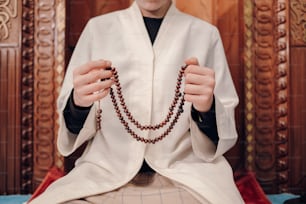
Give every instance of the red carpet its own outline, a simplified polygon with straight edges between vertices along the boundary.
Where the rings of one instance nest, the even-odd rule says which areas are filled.
[[[59,169],[55,167],[53,167],[47,174],[40,185],[38,187],[32,195],[30,199],[28,200],[30,201],[39,195],[43,192],[44,192],[47,187],[53,182],[59,178],[63,176],[64,176],[64,172]]]
[[[271,202],[269,201],[261,187],[257,181],[255,176],[253,173],[249,172],[245,172],[243,173],[235,174],[235,181],[238,188],[246,204],[271,204]]]

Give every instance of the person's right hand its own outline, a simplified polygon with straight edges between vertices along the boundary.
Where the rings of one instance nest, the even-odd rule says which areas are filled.
[[[82,107],[88,107],[92,105],[96,101],[100,100],[106,96],[109,92],[110,87],[114,82],[112,78],[112,71],[106,68],[111,68],[111,62],[104,60],[98,60],[96,61],[91,61],[79,67],[75,68],[73,75],[73,88],[74,86],[73,98],[75,105]]]

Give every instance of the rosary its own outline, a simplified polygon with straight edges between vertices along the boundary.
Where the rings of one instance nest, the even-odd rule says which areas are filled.
[[[166,130],[154,139],[146,139],[136,134],[131,128],[128,122],[124,117],[119,107],[117,99],[116,99],[114,91],[112,87],[110,89],[110,95],[114,108],[121,123],[125,128],[126,131],[136,140],[141,142],[154,144],[159,141],[166,137],[171,131],[177,122],[180,116],[183,111],[184,101],[184,94],[181,93],[180,90],[185,69],[186,69],[187,65],[181,67],[178,75],[175,93],[173,100],[169,108],[169,112],[163,121],[158,124],[152,125],[144,125],[135,119],[127,107],[121,90],[122,90],[117,70],[113,67],[111,70],[113,74],[116,90],[117,95],[120,103],[119,103],[126,117],[131,123],[135,125],[135,127],[141,130],[151,130],[155,131],[160,129],[169,123],[171,123]],[[100,107],[100,100],[99,103],[99,108],[96,113],[96,120],[97,130],[101,129],[102,110]],[[178,105],[175,115],[174,113],[174,109]],[[175,116],[172,118],[173,114]]]

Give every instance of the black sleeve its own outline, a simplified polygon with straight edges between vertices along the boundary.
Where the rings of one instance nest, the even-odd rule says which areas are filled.
[[[211,139],[216,146],[218,144],[219,138],[217,128],[216,118],[215,109],[215,100],[213,100],[213,103],[211,109],[207,112],[198,112],[192,105],[191,114],[192,118],[196,123],[199,129]]]
[[[72,91],[66,105],[64,110],[63,113],[66,126],[70,132],[74,134],[78,134],[82,128],[89,113],[91,106],[89,107],[80,107],[74,104],[73,97],[73,89]]]

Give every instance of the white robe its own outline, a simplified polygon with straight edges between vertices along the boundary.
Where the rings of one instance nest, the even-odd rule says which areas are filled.
[[[168,11],[162,23],[153,47],[152,47],[138,4],[134,3],[130,8],[93,18],[87,24],[77,44],[69,65],[58,101],[60,120],[60,127],[58,141],[58,150],[65,156],[70,154],[86,141],[90,141],[83,154],[76,162],[76,167],[67,175],[53,183],[41,196],[33,200],[32,204],[52,204],[111,191],[126,184],[136,175],[145,159],[150,166],[158,173],[173,180],[200,200],[204,198],[214,204],[235,204],[244,203],[235,185],[230,165],[222,155],[234,145],[237,139],[234,116],[234,109],[238,103],[238,98],[232,81],[218,30],[213,26],[201,20],[182,13],[172,5]],[[136,119],[143,124],[155,124],[161,122],[168,113],[168,109],[173,99],[179,69],[188,57],[197,57],[201,66],[206,66],[215,70],[216,84],[214,91],[219,142],[216,148],[209,138],[199,130],[196,124],[191,118],[191,104],[186,102],[184,106],[184,111],[173,130],[166,138],[155,144],[145,144],[134,139],[128,134],[116,115],[109,95],[101,101],[102,112],[102,131],[96,132],[95,114],[98,102],[93,105],[83,127],[77,136],[70,133],[66,128],[62,113],[72,89],[72,73],[74,68],[92,60],[105,59],[112,61],[112,65],[117,68],[127,106]],[[133,129],[141,136],[147,138],[154,138],[158,133]]]

